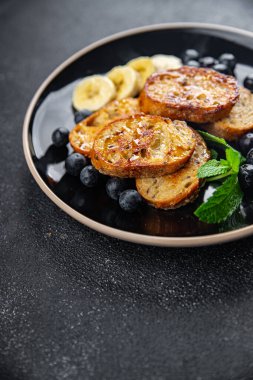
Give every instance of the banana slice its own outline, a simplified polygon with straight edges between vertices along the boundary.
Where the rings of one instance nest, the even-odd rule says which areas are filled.
[[[74,90],[72,100],[73,107],[77,110],[81,110],[86,109],[91,111],[95,111],[102,107],[110,101],[115,98],[116,94],[116,90],[114,85],[112,81],[108,77],[100,75],[93,75],[87,77],[78,83]]]
[[[135,70],[140,74],[139,85],[139,90],[140,90],[144,87],[145,81],[146,83],[147,78],[155,72],[155,67],[150,57],[138,57],[128,62],[127,65]]]
[[[156,71],[163,71],[169,69],[176,69],[181,67],[182,65],[182,60],[179,58],[175,56],[171,55],[158,54],[151,57],[153,63]]]
[[[138,93],[139,89],[139,76],[137,72],[132,68],[127,66],[116,66],[107,74],[108,78],[113,82],[116,88],[116,99],[120,100],[124,98],[130,97],[134,97]]]

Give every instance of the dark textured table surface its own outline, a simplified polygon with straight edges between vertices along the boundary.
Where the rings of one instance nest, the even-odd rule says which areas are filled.
[[[106,35],[128,28],[152,23],[176,21],[201,21],[232,25],[252,30],[253,5],[251,0],[202,1],[130,0],[126,1],[106,0],[83,1],[79,0],[0,0],[0,131],[0,311],[0,379],[20,380],[81,379],[118,379],[253,380],[253,238],[220,246],[195,249],[162,249],[125,243],[99,234],[79,224],[66,215],[47,199],[31,177],[24,159],[21,142],[22,121],[30,99],[44,78],[59,64],[77,50]]]

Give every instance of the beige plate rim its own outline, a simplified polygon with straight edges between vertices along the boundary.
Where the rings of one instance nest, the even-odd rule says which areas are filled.
[[[131,242],[148,245],[170,247],[185,247],[204,246],[224,243],[242,238],[253,234],[253,225],[238,229],[233,231],[210,235],[206,235],[193,237],[167,237],[153,236],[129,232],[110,227],[97,222],[87,217],[76,211],[66,204],[53,193],[41,178],[34,165],[29,147],[29,138],[28,131],[31,118],[34,108],[40,96],[49,83],[64,69],[81,56],[98,47],[104,44],[118,39],[127,36],[146,32],[167,29],[184,28],[205,29],[225,31],[251,37],[253,40],[253,32],[251,32],[233,27],[207,23],[181,22],[175,23],[167,23],[150,25],[131,29],[101,39],[93,43],[74,54],[57,67],[45,80],[38,89],[32,99],[26,113],[23,125],[23,148],[26,161],[32,175],[39,186],[42,190],[56,205],[73,218],[83,224],[99,232],[112,237]]]

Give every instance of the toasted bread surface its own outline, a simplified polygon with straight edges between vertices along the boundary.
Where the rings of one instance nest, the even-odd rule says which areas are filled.
[[[103,129],[103,126],[87,126],[85,123],[81,122],[80,123],[76,125],[74,129],[70,132],[69,139],[70,143],[74,150],[74,151],[89,157],[95,138],[95,137],[99,131]]]
[[[108,123],[120,118],[138,113],[140,113],[139,100],[136,98],[126,98],[121,100],[115,100],[111,102],[100,110],[94,113],[85,119],[86,125],[91,126],[104,126]]]
[[[214,123],[202,126],[204,129],[213,134],[219,137],[221,137],[229,141],[235,140],[239,138],[244,134],[248,132],[253,130],[253,94],[248,90],[246,88],[240,87],[239,91],[240,93],[240,97],[238,101],[232,109],[228,116]]]
[[[197,177],[198,168],[210,159],[210,155],[205,143],[201,136],[195,131],[196,141],[196,146],[192,156],[191,157],[184,167],[172,174],[160,177],[136,179],[136,187],[141,196],[149,203],[157,208],[170,209],[180,207],[194,201],[197,197],[200,185],[200,181]]]
[[[143,90],[140,96],[140,102],[141,112],[159,115],[173,119],[190,121],[200,123],[212,122],[227,116],[236,102],[239,95],[238,86],[234,77],[221,74],[211,69],[184,66],[178,69],[167,70],[166,72],[153,74],[147,81]]]
[[[159,176],[174,172],[184,165],[190,158],[195,148],[195,133],[182,121],[172,121],[159,116],[141,115],[135,115],[128,118],[115,121],[109,124],[99,132],[95,139],[91,155],[93,165],[101,172],[108,175],[123,177],[144,177]]]
[[[93,145],[96,134],[108,123],[119,118],[127,117],[136,113],[140,112],[138,99],[132,98],[128,98],[121,100],[116,100],[111,102],[100,110],[92,114],[79,123],[74,127],[70,133],[69,138],[70,143],[75,151],[80,153],[86,156],[90,156],[90,152]]]

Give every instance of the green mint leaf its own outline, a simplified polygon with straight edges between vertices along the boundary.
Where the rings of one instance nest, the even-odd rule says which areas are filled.
[[[228,149],[230,149],[237,153],[240,157],[241,164],[243,164],[246,160],[241,154],[241,153],[228,144],[225,139],[221,138],[218,137],[203,131],[198,130],[197,132],[202,136],[204,140],[208,143],[208,142],[213,143],[219,146],[225,150]]]
[[[210,149],[211,154],[211,158],[213,159],[217,159],[218,157],[218,152],[216,150],[212,149]]]
[[[210,160],[200,167],[197,174],[198,178],[209,178],[215,176],[224,174],[228,172],[231,168],[227,161],[226,160],[222,160],[218,161],[214,159],[212,160]]]
[[[243,198],[243,194],[240,188],[237,175],[233,174],[222,184],[206,202],[200,205],[200,206],[194,213],[201,221],[212,224],[217,223],[224,221],[233,214],[240,204]]]
[[[238,151],[228,148],[230,149],[226,149],[225,154],[226,152],[226,158],[231,167],[233,171],[233,172],[237,174],[239,171],[239,169],[241,161],[241,155]]]
[[[203,137],[206,142],[212,142],[224,148],[229,148],[234,149],[224,140],[226,139],[220,138],[218,137],[203,131],[198,130],[197,132]]]

